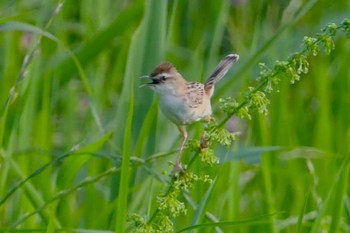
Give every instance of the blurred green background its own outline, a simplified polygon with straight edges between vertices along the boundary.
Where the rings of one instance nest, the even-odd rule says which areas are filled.
[[[275,60],[286,60],[293,52],[301,50],[303,36],[314,36],[329,22],[339,23],[350,14],[350,2],[346,0],[331,1],[323,0],[267,0],[263,1],[245,0],[218,1],[204,0],[151,0],[147,1],[133,0],[81,0],[60,2],[56,0],[1,0],[0,8],[0,230],[16,232],[21,230],[54,232],[56,228],[71,232],[88,230],[92,232],[115,231],[117,221],[123,222],[118,215],[137,213],[147,218],[157,206],[155,196],[165,190],[168,177],[162,171],[171,171],[168,161],[174,161],[180,140],[176,127],[159,112],[157,99],[152,91],[137,87],[141,84],[138,77],[150,73],[156,64],[164,60],[171,61],[189,81],[204,81],[223,56],[230,53],[240,54],[240,60],[217,86],[213,101],[214,117],[221,119],[224,115],[218,110],[219,98],[230,96],[239,98],[255,80],[259,73],[259,61],[273,67]],[[208,168],[198,160],[191,169],[196,173],[208,174],[217,179],[208,199],[204,199],[210,185],[198,183],[184,199],[189,213],[174,220],[174,233],[188,226],[214,221],[237,221],[241,224],[211,228],[201,228],[198,232],[350,232],[349,171],[350,113],[350,43],[341,32],[335,41],[335,49],[329,56],[322,52],[316,57],[310,57],[310,72],[294,85],[287,80],[281,81],[276,92],[269,96],[271,102],[268,116],[254,114],[252,120],[239,120],[234,118],[229,122],[230,130],[242,132],[232,148],[216,148],[216,153],[221,159],[221,164]],[[190,138],[198,138],[203,128],[198,124],[189,127]],[[130,161],[130,170],[120,175],[121,156]],[[184,154],[184,163],[188,162],[192,152]],[[258,221],[248,220],[272,214]],[[201,202],[204,209],[197,208]]]

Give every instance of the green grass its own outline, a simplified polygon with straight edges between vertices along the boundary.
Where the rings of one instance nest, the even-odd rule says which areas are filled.
[[[136,214],[148,219],[158,214],[157,196],[169,189],[169,174],[173,168],[168,163],[174,161],[181,138],[176,127],[158,111],[158,100],[152,91],[138,87],[141,83],[138,77],[150,73],[155,65],[164,60],[170,61],[190,80],[203,81],[223,56],[229,53],[238,53],[241,59],[217,86],[213,104],[215,118],[221,120],[226,117],[219,109],[219,98],[230,96],[240,98],[254,82],[259,73],[259,61],[273,67],[275,60],[286,60],[290,54],[300,50],[304,36],[314,36],[329,22],[340,23],[348,14],[350,6],[347,0],[339,0],[335,5],[326,0],[310,1],[300,4],[296,1],[247,1],[241,4],[233,3],[239,1],[159,1],[155,0],[79,1],[65,1],[57,14],[52,13],[61,1],[1,1],[0,6],[0,231],[17,232],[54,232],[58,230],[69,232],[131,232],[133,228],[129,218]],[[268,116],[254,113],[251,120],[234,119],[228,123],[241,134],[230,148],[218,146],[214,150],[222,163],[209,167],[196,158],[190,167],[191,172],[202,175],[209,174],[214,183],[195,182],[191,190],[179,196],[188,213],[171,219],[176,232],[348,232],[350,228],[349,184],[350,122],[350,72],[348,67],[350,42],[340,31],[335,38],[335,50],[329,55],[322,52],[316,57],[310,56],[309,72],[293,85],[284,78],[271,95]],[[198,124],[188,127],[191,139],[200,137],[203,127]],[[194,153],[186,151],[183,157],[183,163],[191,163]]]

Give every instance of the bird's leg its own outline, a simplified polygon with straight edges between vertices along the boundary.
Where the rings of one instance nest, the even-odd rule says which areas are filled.
[[[203,149],[208,148],[208,144],[206,140],[206,131],[204,130],[201,137],[200,142],[200,149]],[[209,114],[206,118],[207,122],[209,123],[212,119],[210,115]]]
[[[174,172],[183,171],[183,168],[180,161],[181,161],[181,157],[184,147],[185,144],[187,139],[187,132],[185,127],[183,126],[178,126],[178,128],[182,136],[182,141],[181,145],[180,150],[177,156],[174,168]]]
[[[207,142],[206,139],[206,131],[203,131],[200,141],[200,149],[203,149],[208,148]]]

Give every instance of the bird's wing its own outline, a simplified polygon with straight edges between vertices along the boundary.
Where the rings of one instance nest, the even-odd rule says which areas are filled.
[[[191,108],[195,108],[202,104],[203,102],[204,89],[204,85],[200,83],[196,82],[191,82],[193,83],[187,83],[187,94],[189,98],[189,105]]]

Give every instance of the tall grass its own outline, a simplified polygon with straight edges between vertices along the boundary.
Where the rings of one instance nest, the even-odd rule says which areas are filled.
[[[159,112],[157,98],[150,90],[138,88],[140,81],[138,77],[151,72],[154,66],[163,60],[170,60],[188,80],[204,81],[223,55],[234,52],[240,54],[240,61],[217,86],[213,103],[215,119],[223,119],[224,115],[218,110],[219,98],[230,96],[238,98],[252,85],[259,72],[258,61],[271,65],[277,60],[286,60],[292,52],[299,51],[304,36],[315,36],[327,22],[340,22],[350,10],[349,1],[341,0],[334,4],[324,0],[305,3],[280,1],[140,1],[41,1],[30,0],[26,1],[2,1],[0,5],[0,231],[18,232],[22,231],[113,232],[130,231],[134,229],[130,220],[136,214],[148,220],[158,210],[157,195],[167,190],[172,168],[168,163],[174,160],[180,141],[176,127]],[[187,214],[170,220],[174,223],[174,232],[349,232],[349,170],[350,112],[349,108],[350,72],[348,68],[350,43],[340,32],[335,41],[335,50],[329,55],[322,53],[310,59],[309,73],[294,85],[282,78],[277,91],[269,95],[270,103],[268,115],[252,114],[252,120],[231,119],[228,124],[231,130],[242,132],[230,149],[218,146],[215,151],[222,162],[218,165],[209,168],[196,159],[189,169],[197,174],[208,174],[215,181],[211,184],[198,182],[180,198],[186,204]],[[199,123],[189,127],[190,138],[198,138],[203,128]],[[183,157],[184,164],[191,161],[193,153],[187,150]]]

